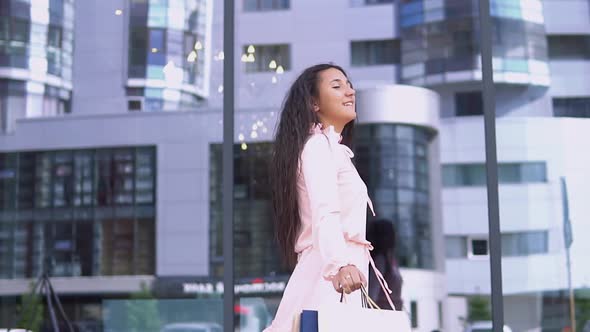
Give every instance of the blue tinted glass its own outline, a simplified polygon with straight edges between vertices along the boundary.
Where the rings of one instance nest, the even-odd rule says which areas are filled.
[[[145,97],[148,98],[153,98],[158,99],[162,98],[163,92],[163,90],[162,89],[150,88],[146,88],[145,91]]]
[[[163,80],[165,77],[164,78],[163,66],[159,66],[149,65],[147,69],[147,78],[152,79],[159,79]]]
[[[159,99],[147,99],[146,97],[145,104],[145,110],[148,111],[161,111],[163,107],[163,100]]]
[[[165,65],[166,59],[166,51],[164,41],[164,30],[155,29],[150,31],[150,46],[148,51],[147,49],[148,55],[148,64],[153,65]]]
[[[518,19],[522,18],[522,16],[520,8],[516,7],[500,7],[499,9],[498,16],[510,18],[514,18]]]
[[[152,53],[151,50],[149,54],[148,52],[148,64],[157,66],[161,68],[165,65],[166,58],[165,54],[162,53],[162,51],[157,51],[156,53]]]
[[[421,1],[416,1],[409,3],[402,6],[401,13],[403,15],[409,15],[417,13],[423,11],[423,2]]]
[[[528,70],[528,64],[526,60],[512,59],[505,59],[504,62],[504,68],[506,71],[521,72],[527,72]]]
[[[152,48],[163,49],[164,45],[164,30],[154,29],[155,30],[150,30],[150,47]]]
[[[166,27],[167,23],[167,9],[166,5],[162,5],[150,4],[148,12],[148,27]]]
[[[424,22],[424,17],[422,13],[420,14],[406,17],[402,17],[401,22],[401,26],[404,27],[408,27],[416,25],[421,24]]]

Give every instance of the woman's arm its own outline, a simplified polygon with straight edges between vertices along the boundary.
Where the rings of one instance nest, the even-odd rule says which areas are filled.
[[[313,245],[317,247],[320,253],[323,265],[322,272],[323,277],[327,280],[333,281],[334,287],[340,291],[340,285],[345,286],[349,285],[350,291],[358,289],[360,283],[365,283],[364,278],[358,269],[352,265],[346,256],[346,247],[341,220],[338,187],[337,183],[338,171],[336,160],[328,139],[322,135],[315,135],[307,142],[301,157],[301,169],[308,194],[312,219],[312,237]]]

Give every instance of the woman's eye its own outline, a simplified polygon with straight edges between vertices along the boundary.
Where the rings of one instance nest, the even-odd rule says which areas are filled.
[[[333,88],[340,88],[340,86],[333,86]]]

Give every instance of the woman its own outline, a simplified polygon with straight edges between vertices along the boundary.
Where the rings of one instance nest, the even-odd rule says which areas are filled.
[[[359,288],[367,283],[371,244],[365,240],[367,205],[371,206],[366,187],[350,160],[353,156],[350,146],[355,117],[355,91],[342,68],[329,64],[320,64],[307,69],[296,79],[287,94],[276,133],[271,171],[273,213],[278,243],[287,262],[294,269],[273,322],[265,332],[290,332],[293,319],[302,309],[317,310],[321,304],[339,302],[341,292],[345,292],[347,302],[360,306],[361,300]]]

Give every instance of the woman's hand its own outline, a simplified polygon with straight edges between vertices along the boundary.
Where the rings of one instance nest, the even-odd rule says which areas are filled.
[[[340,293],[343,291],[349,294],[361,288],[362,286],[367,284],[365,277],[358,268],[354,265],[349,265],[342,267],[332,280],[333,286],[336,291]]]

